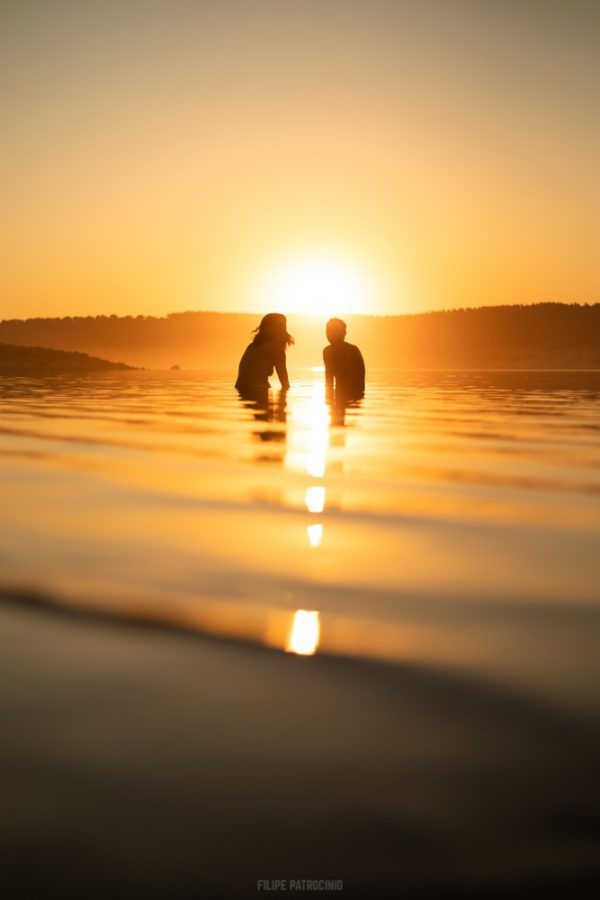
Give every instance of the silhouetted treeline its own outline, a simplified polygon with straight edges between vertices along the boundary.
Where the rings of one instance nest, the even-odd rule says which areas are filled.
[[[368,367],[477,368],[600,368],[600,304],[589,305],[542,303],[543,304],[484,307],[388,317],[348,316],[348,339],[362,348]],[[112,359],[126,359],[130,364],[154,367],[170,367],[174,365],[196,369],[219,366],[234,368],[260,317],[256,314],[185,312],[163,317],[100,316],[7,320],[0,322],[0,340],[11,344],[38,345],[66,350],[77,350]],[[325,338],[322,325],[310,317],[289,316],[289,330],[296,336],[296,345],[289,350],[289,366],[320,364]]]
[[[0,375],[45,376],[55,374],[83,374],[91,372],[129,369],[130,367],[122,363],[114,363],[78,352],[67,352],[59,350],[39,347],[29,347],[4,344],[0,343]]]

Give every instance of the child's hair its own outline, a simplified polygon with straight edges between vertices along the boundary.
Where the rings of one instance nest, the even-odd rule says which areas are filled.
[[[261,343],[267,340],[277,340],[280,334],[283,342],[288,346],[294,344],[294,338],[287,331],[287,321],[285,315],[277,313],[269,313],[263,317],[258,327],[251,332],[256,335],[253,340],[254,343]]]

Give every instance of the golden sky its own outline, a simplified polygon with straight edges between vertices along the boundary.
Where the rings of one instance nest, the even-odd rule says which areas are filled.
[[[273,272],[301,273],[302,261],[327,260],[366,286],[357,304],[363,312],[400,313],[447,307],[549,300],[592,301],[600,299],[600,3],[595,0],[318,0],[77,0],[3,0],[0,11],[3,200],[0,213],[3,259],[0,280],[0,316],[166,313],[183,309],[264,310],[273,304]]]

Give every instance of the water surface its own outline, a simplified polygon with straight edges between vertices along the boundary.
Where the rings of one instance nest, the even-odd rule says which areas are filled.
[[[600,579],[600,372],[371,373],[366,399],[345,409],[328,407],[321,371],[297,370],[287,398],[273,391],[267,409],[239,400],[226,372],[129,372],[69,379],[3,379],[0,389],[0,585],[5,592],[111,613],[139,616],[302,652],[322,651],[455,668],[581,712],[593,709]]]

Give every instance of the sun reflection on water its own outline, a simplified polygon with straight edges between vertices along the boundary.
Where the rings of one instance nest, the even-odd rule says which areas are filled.
[[[301,655],[311,655],[315,653],[319,643],[320,633],[320,629],[319,612],[299,609],[294,614],[286,645],[286,651],[295,653]]]
[[[314,513],[320,513],[323,511],[325,504],[325,496],[326,492],[324,487],[320,485],[315,485],[307,487],[305,495],[305,504],[309,512]]]
[[[310,546],[315,548],[320,546],[322,541],[323,535],[323,525],[319,523],[315,523],[307,526],[307,533]]]
[[[314,478],[321,478],[325,475],[326,461],[329,444],[329,429],[330,419],[329,412],[325,399],[325,386],[323,378],[317,378],[304,388],[301,395],[294,399],[289,422],[289,445],[286,452],[286,466],[291,469],[304,471]]]

